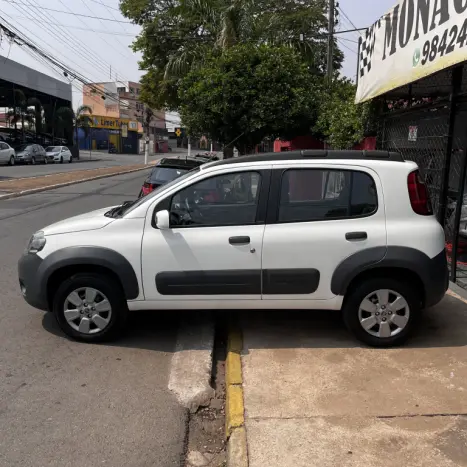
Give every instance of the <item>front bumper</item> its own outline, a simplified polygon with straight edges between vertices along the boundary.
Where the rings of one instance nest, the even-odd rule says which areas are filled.
[[[18,263],[18,273],[20,286],[23,297],[30,305],[41,310],[48,311],[47,291],[42,289],[38,275],[38,271],[43,260],[38,255],[25,253],[23,254]]]

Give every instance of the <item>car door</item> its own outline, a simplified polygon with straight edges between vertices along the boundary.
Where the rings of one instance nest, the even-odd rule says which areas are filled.
[[[270,178],[270,168],[240,169],[228,166],[209,175],[201,172],[199,177],[182,188],[168,194],[148,211],[142,247],[142,273],[145,297],[148,301],[177,302],[184,303],[198,301],[210,302],[214,304],[216,300],[235,301],[261,300],[261,267],[264,226]],[[156,213],[167,209],[170,214],[170,229],[158,230],[155,221]],[[166,305],[160,303],[154,306],[162,309]]]
[[[0,162],[3,163],[8,162],[9,160],[9,155],[8,146],[6,143],[0,142]]]
[[[386,242],[386,221],[381,181],[375,172],[365,167],[327,166],[306,166],[274,169],[272,178],[271,195],[263,247],[263,300],[329,300],[337,295],[331,286],[333,274],[343,261],[353,255],[372,249],[373,253],[384,257]]]

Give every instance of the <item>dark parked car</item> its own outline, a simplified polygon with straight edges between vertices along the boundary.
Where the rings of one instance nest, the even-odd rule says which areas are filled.
[[[35,144],[24,144],[16,148],[15,162],[20,163],[27,163],[32,164],[41,163],[47,163],[46,151],[41,145]]]
[[[179,177],[195,168],[197,168],[206,161],[193,158],[184,157],[182,158],[166,158],[161,160],[152,170],[150,174],[145,181],[140,192],[139,197],[145,196],[150,193],[156,188],[174,180]]]

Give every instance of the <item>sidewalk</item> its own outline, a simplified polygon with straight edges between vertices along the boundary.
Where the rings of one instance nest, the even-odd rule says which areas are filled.
[[[406,347],[378,350],[361,346],[349,336],[337,316],[329,312],[257,312],[242,317],[243,342],[242,361],[245,424],[250,467],[358,467],[435,467],[467,466],[467,303],[450,294],[436,307],[426,311],[421,328]]]

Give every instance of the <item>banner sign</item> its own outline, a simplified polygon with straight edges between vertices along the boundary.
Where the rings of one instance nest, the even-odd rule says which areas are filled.
[[[361,41],[358,71],[357,103],[366,101],[389,91],[423,78],[443,69],[467,60],[467,0],[400,0],[396,6],[365,31]]]

